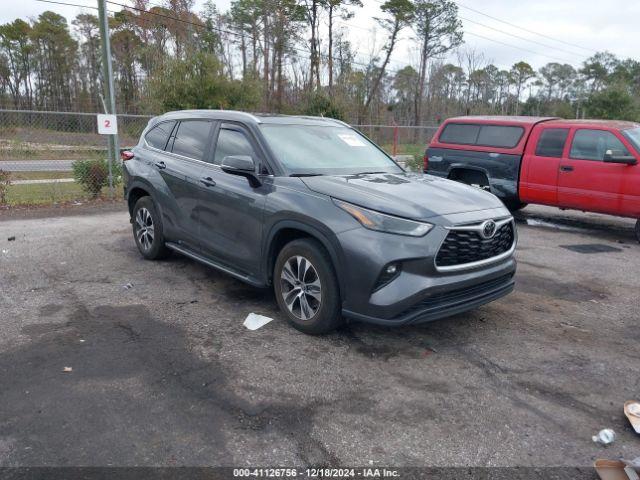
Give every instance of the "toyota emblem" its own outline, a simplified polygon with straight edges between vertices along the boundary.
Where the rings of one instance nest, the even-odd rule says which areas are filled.
[[[495,235],[496,231],[496,225],[494,221],[492,220],[486,220],[482,225],[482,230],[481,230],[483,238],[488,239],[492,238]]]

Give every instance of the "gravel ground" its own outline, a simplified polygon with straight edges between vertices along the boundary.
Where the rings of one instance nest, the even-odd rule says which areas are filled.
[[[0,466],[69,465],[222,465],[227,466],[272,465],[519,466],[589,466],[596,457],[632,459],[640,454],[640,437],[633,432],[622,412],[623,401],[640,397],[639,261],[640,245],[633,239],[633,221],[589,214],[568,213],[541,207],[529,207],[520,215],[517,288],[511,296],[471,312],[421,326],[390,329],[352,323],[333,335],[310,338],[285,324],[271,292],[253,288],[178,255],[161,262],[144,261],[136,250],[125,211],[102,211],[55,218],[5,218],[0,225]],[[590,437],[606,426],[615,429],[619,439],[606,449],[593,443]],[[275,318],[257,331],[249,331],[241,324],[250,311]],[[600,253],[579,253],[575,246],[599,249]]]

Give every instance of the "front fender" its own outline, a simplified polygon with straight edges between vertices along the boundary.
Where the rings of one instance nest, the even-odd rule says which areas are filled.
[[[333,264],[338,280],[340,293],[343,300],[345,290],[343,282],[343,276],[344,255],[339,242],[335,234],[323,224],[312,218],[295,213],[289,212],[286,219],[279,219],[274,221],[268,229],[267,235],[265,235],[262,250],[264,276],[266,283],[270,283],[271,279],[271,274],[275,261],[274,241],[278,233],[285,229],[294,229],[299,230],[314,238],[322,244],[329,254]]]

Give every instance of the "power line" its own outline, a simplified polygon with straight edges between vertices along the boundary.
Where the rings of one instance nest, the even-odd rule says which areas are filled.
[[[496,21],[510,26],[526,32],[546,38],[556,42],[561,43],[566,45],[593,53],[597,53],[597,51],[592,49],[586,48],[579,45],[564,41],[554,37],[544,34],[535,31],[515,24],[482,12],[476,9],[467,6],[461,3],[457,0],[455,0],[457,5],[463,8]]]
[[[464,17],[458,16],[461,20],[481,26],[512,37],[542,46],[549,48],[572,55],[577,56],[584,56],[581,54],[567,50],[562,49],[556,46],[554,46],[524,37],[496,28],[470,19]]]
[[[562,59],[554,56],[530,50],[524,47],[520,47],[515,45],[509,44],[502,42],[470,32],[466,31],[463,33],[482,38],[486,40],[501,44],[517,49],[540,56],[546,57],[552,59],[566,63],[568,61],[566,59]],[[469,20],[466,20],[472,23],[476,23],[485,27],[493,29],[505,34],[514,36],[514,37],[522,39],[522,40],[531,41],[531,40],[508,33],[480,23]],[[372,0],[377,3],[382,4],[385,2],[382,0]],[[555,50],[559,49],[556,47],[547,47],[552,48]],[[459,4],[462,8],[464,6]],[[463,17],[458,16],[459,19]]]
[[[522,47],[517,46],[504,42],[497,40],[472,32],[464,31],[465,35],[471,35],[489,41],[512,48],[527,52],[535,55],[542,56],[562,62],[566,62],[566,60],[561,58],[552,56]]]
[[[90,6],[72,3],[56,1],[54,0],[35,0],[44,3],[54,4],[66,6],[72,6],[82,8],[87,8],[91,9],[98,10],[98,6]]]

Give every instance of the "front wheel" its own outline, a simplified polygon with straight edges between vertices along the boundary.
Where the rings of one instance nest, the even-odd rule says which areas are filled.
[[[638,219],[635,226],[635,231],[637,239],[640,243],[640,219]]]
[[[337,328],[342,322],[340,308],[341,304],[337,278],[330,258],[322,246],[314,240],[308,239],[293,240],[283,248],[279,254],[275,263],[273,279],[275,295],[280,309],[286,316],[289,323],[297,329],[308,334],[325,334]]]

